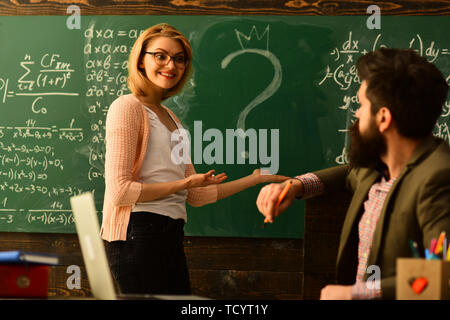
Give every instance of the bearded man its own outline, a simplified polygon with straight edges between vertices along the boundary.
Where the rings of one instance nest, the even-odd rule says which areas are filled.
[[[357,119],[349,130],[351,139],[348,156],[349,164],[298,176],[280,184],[270,184],[261,189],[257,199],[257,206],[268,222],[273,222],[274,217],[286,210],[295,199],[304,199],[346,188],[352,192],[353,196],[346,215],[341,234],[336,265],[336,284],[326,286],[321,292],[321,299],[395,299],[396,259],[400,257],[413,257],[408,241],[415,240],[418,244],[419,252],[424,252],[433,238],[437,238],[442,231],[450,235],[450,149],[448,143],[433,136],[433,130],[447,97],[448,86],[441,72],[432,64],[412,50],[382,48],[361,57],[357,63],[357,69],[362,82],[358,92],[360,106],[355,115]],[[368,281],[369,275],[367,268],[374,265],[380,268],[380,281]],[[275,205],[285,185],[291,182],[292,186],[279,206]]]

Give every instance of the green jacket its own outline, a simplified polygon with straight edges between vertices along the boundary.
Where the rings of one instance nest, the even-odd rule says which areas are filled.
[[[408,240],[417,240],[421,254],[430,246],[431,239],[438,237],[441,231],[445,231],[448,237],[450,233],[450,148],[445,141],[430,136],[420,144],[395,182],[386,198],[385,202],[374,232],[372,246],[368,259],[367,266],[376,265],[380,268],[382,296],[385,299],[395,299],[395,291],[396,259],[400,257],[413,257]],[[331,192],[344,186],[353,192],[353,197],[348,209],[342,229],[336,265],[336,275],[338,284],[350,285],[355,283],[358,257],[358,224],[363,212],[363,203],[367,198],[370,187],[380,178],[380,173],[375,170],[365,168],[350,170],[348,166],[339,166],[319,171],[315,173],[325,185],[325,192]],[[365,280],[373,274],[367,272]]]

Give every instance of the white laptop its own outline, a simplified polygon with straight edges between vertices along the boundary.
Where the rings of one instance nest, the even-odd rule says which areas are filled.
[[[206,299],[197,296],[187,295],[176,296],[170,295],[124,294],[117,295],[115,291],[114,285],[107,258],[103,242],[100,236],[100,231],[98,218],[92,193],[88,192],[77,196],[71,197],[70,201],[73,213],[79,240],[89,282],[93,296],[98,299],[112,300],[119,299],[159,299],[182,300],[189,300]]]

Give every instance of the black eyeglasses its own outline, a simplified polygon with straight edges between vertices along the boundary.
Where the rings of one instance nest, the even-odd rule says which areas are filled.
[[[163,66],[168,65],[171,59],[174,62],[175,66],[179,68],[185,68],[187,64],[188,60],[184,55],[171,56],[165,53],[161,52],[144,52],[147,54],[153,55],[155,61],[158,65]]]

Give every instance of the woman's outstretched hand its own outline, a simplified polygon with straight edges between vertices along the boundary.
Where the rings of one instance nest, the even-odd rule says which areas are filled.
[[[263,172],[261,172],[261,169],[255,169],[252,174],[251,176],[255,178],[255,184],[268,183],[280,183],[286,180],[287,180],[291,178],[286,176],[280,175],[273,175],[269,173]]]
[[[187,176],[188,182],[187,180],[188,184],[187,188],[203,187],[206,186],[213,184],[219,184],[226,180],[228,178],[225,173],[221,173],[217,175],[214,175],[215,171],[216,170],[211,170],[206,173],[200,174],[202,173],[196,174],[194,174],[188,177]]]

